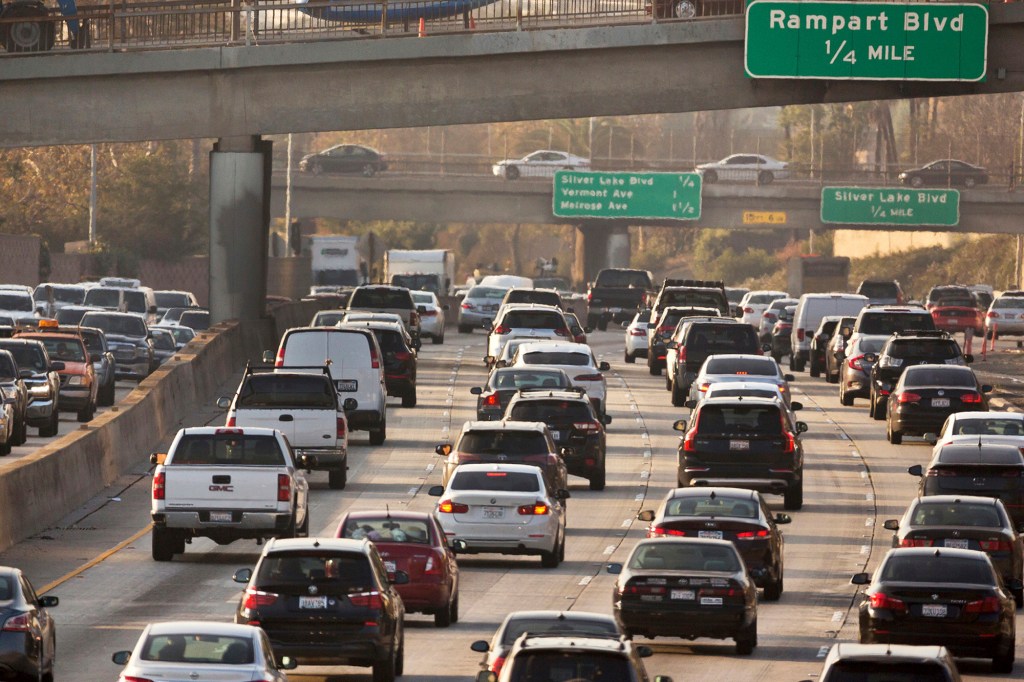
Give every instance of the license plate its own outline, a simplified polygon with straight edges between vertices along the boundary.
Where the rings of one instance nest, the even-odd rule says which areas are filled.
[[[729,449],[737,451],[744,451],[749,450],[750,446],[749,440],[729,440]]]
[[[500,507],[483,507],[483,518],[488,519],[502,519],[504,516],[504,508]]]
[[[299,596],[299,609],[327,609],[327,596]]]
[[[695,600],[695,591],[691,590],[682,590],[672,589],[670,595],[671,599],[676,600]]]
[[[232,512],[210,512],[209,518],[210,522],[223,523],[228,523],[232,522]]]
[[[947,605],[943,604],[922,604],[922,616],[927,617],[947,617]]]
[[[610,313],[618,313],[622,312],[622,311],[621,307],[610,307],[609,310]]]
[[[358,385],[358,380],[336,380],[335,382],[337,392],[352,392],[357,391]]]
[[[385,568],[388,573],[394,573],[396,570],[396,563],[393,561],[384,561]]]
[[[721,606],[723,603],[723,597],[702,597],[700,600],[700,604],[703,606]]]
[[[698,532],[698,538],[722,539],[723,535],[722,531],[714,531],[702,530]]]
[[[948,548],[968,549],[968,540],[964,539],[944,539],[944,546]]]
[[[553,440],[558,441],[563,437],[564,433],[565,432],[557,431],[552,431],[551,433]]]
[[[931,401],[931,407],[949,407],[951,401],[947,398],[933,398]]]

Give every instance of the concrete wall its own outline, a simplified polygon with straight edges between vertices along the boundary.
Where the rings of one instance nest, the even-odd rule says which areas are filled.
[[[0,282],[8,284],[21,284],[35,286],[39,281],[39,268],[40,238],[36,236],[28,236],[0,234]]]
[[[0,471],[0,498],[3,502],[3,512],[0,516],[0,551],[50,526],[86,502],[122,474],[144,463],[163,437],[176,431],[185,417],[194,411],[196,404],[210,399],[216,390],[250,359],[258,360],[263,350],[276,347],[277,340],[286,328],[305,325],[320,306],[315,300],[277,305],[267,319],[243,324],[230,320],[202,334],[113,408],[77,430],[52,442],[31,455],[15,461]]]

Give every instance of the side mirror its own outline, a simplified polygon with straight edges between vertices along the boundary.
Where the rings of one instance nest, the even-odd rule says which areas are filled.
[[[899,531],[899,523],[897,519],[888,519],[883,522],[883,528],[887,530],[894,531]]]
[[[870,573],[857,573],[852,577],[850,583],[856,585],[866,585],[870,583]]]
[[[295,670],[298,666],[298,661],[290,656],[283,656],[278,663],[278,668],[282,670]]]
[[[148,308],[148,313],[151,314],[156,314],[157,312],[157,306],[153,305]]]
[[[452,449],[452,445],[448,443],[440,444],[435,447],[435,453],[439,456],[447,457],[451,453]]]
[[[749,570],[749,574],[751,578],[755,579],[759,579],[767,576],[768,574],[766,569],[762,568],[755,568]]]
[[[870,364],[877,362],[878,356],[874,353],[868,353],[864,355],[864,361]]]
[[[39,596],[39,602],[40,606],[47,608],[55,607],[59,605],[59,598],[55,596]]]
[[[566,446],[559,449],[559,454],[563,457],[570,457],[575,456],[576,452],[575,448],[570,447]]]
[[[1020,533],[1024,533],[1024,522],[1022,522],[1017,524],[1017,532]]]
[[[774,522],[777,524],[788,524],[792,522],[792,519],[790,515],[783,513],[776,513],[774,517]]]
[[[772,347],[770,343],[766,343],[762,344],[761,349],[764,352],[771,352],[772,348]]]
[[[481,395],[483,391],[483,387],[472,387],[469,392],[473,395]]]
[[[438,497],[442,496],[444,492],[444,486],[439,485],[435,485],[428,489],[428,496]]]
[[[118,651],[113,654],[111,658],[114,663],[120,665],[126,665],[129,661],[131,657],[131,651]]]
[[[585,334],[589,334],[593,333],[594,329],[593,327],[588,326],[583,328]]]
[[[678,420],[673,423],[673,430],[677,431],[682,432],[686,431],[687,425],[688,424],[687,420]]]
[[[276,359],[274,351],[266,350],[262,354],[261,359],[263,363],[270,364],[274,364]]]
[[[343,410],[347,412],[356,410],[358,407],[358,401],[353,398],[346,398],[343,402]]]
[[[919,465],[914,465],[910,466],[907,470],[910,475],[919,477],[923,477],[923,466]]]
[[[796,421],[796,429],[798,433],[806,433],[809,427],[808,427],[807,423],[800,421]]]
[[[792,403],[791,401],[790,407],[791,411],[798,411],[803,409],[803,404],[797,401],[793,401]]]
[[[480,671],[475,678],[476,682],[497,682],[497,676],[494,672],[490,671]]]
[[[459,552],[464,552],[468,550],[468,545],[464,540],[460,539],[456,539],[451,542],[451,547],[454,551]]]
[[[222,396],[216,402],[217,406],[221,409],[226,409],[230,408],[232,398],[228,396]]]
[[[637,645],[635,649],[636,654],[641,658],[647,658],[653,656],[653,650],[649,646],[643,645]]]
[[[232,580],[237,583],[246,584],[251,580],[253,572],[251,568],[243,568],[235,571],[232,577]]]
[[[641,521],[650,522],[654,520],[655,516],[655,512],[652,510],[643,510],[637,514],[637,519]]]
[[[612,419],[611,415],[605,414],[602,420],[605,425],[609,425],[612,423]]]
[[[794,375],[788,373],[783,375],[783,378],[788,382],[796,381]]]
[[[394,576],[389,576],[389,583],[396,585],[404,585],[410,583],[410,578],[408,574],[404,571],[400,570],[396,570],[393,575]]]
[[[1024,581],[1018,578],[1015,578],[1007,581],[1006,587],[1011,590],[1018,591],[1024,588]]]
[[[973,354],[965,354],[964,358],[966,363],[970,364],[974,362],[974,358]]]
[[[485,330],[486,328],[489,332],[493,331],[494,327],[493,323],[490,321],[483,321],[481,325]]]
[[[490,649],[489,644],[486,640],[477,640],[472,643],[470,647],[471,650],[480,653],[488,653]]]
[[[684,406],[692,410],[696,407],[697,403],[697,401],[693,399],[689,399],[684,402]]]
[[[598,366],[598,370],[602,372],[610,370],[611,368],[610,364],[606,361],[601,361]]]
[[[410,345],[412,349],[417,351],[421,349],[422,345],[421,339],[418,337],[413,339]]]
[[[495,368],[503,368],[508,366],[508,364],[506,360],[500,360],[495,363]]]
[[[167,455],[166,453],[152,453],[150,456],[150,464],[161,465],[165,462]]]
[[[658,675],[654,677],[654,682],[673,682],[673,678],[669,676]]]
[[[610,563],[606,565],[606,572],[610,574],[615,575],[621,574],[624,566],[620,563]]]
[[[981,386],[981,392],[985,394],[990,393],[993,391],[993,387],[994,386],[985,384]]]
[[[64,371],[66,367],[65,362],[57,360],[59,361],[52,361],[50,365],[50,371]]]
[[[930,432],[928,432],[923,435],[923,439],[931,445],[937,445],[937,434]]]

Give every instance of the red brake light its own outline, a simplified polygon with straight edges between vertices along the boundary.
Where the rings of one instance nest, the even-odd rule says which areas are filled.
[[[997,597],[986,597],[986,598],[967,603],[964,609],[964,613],[997,613],[1001,611],[1002,607],[1000,601]]]
[[[280,502],[290,502],[292,498],[291,480],[288,474],[278,474],[278,487],[277,500]]]
[[[915,393],[905,391],[898,394],[897,401],[900,403],[907,403],[918,402],[921,400],[921,396]]]
[[[903,538],[900,543],[900,547],[929,547],[933,546],[934,542],[932,539],[920,538]]]
[[[339,416],[336,420],[336,439],[343,439],[346,437],[347,425],[347,421],[345,417]]]
[[[993,311],[991,311],[987,313],[987,317],[990,318],[998,318],[1000,317],[998,313]]]
[[[665,325],[667,326],[662,326],[658,327],[657,332],[660,333],[668,333],[674,331],[675,327],[670,325]]]
[[[978,542],[982,551],[990,552],[1005,551],[1011,551],[1011,543],[1004,540],[994,539],[992,540],[985,540]]]
[[[469,303],[461,303],[461,308],[465,310],[469,310],[473,309],[473,305]]]
[[[748,306],[743,308],[743,313],[746,314],[750,314],[756,311],[752,308]]]
[[[348,595],[349,600],[353,606],[363,607],[368,608],[379,609],[383,607],[383,603],[379,592],[375,591],[367,591],[369,592],[354,593]]]
[[[926,473],[926,477],[953,477],[958,475],[957,471],[951,469],[937,468],[930,468]]]
[[[803,341],[805,337],[805,330],[802,328],[796,328],[796,333],[798,341]]]
[[[148,678],[144,678],[132,676],[127,676],[123,678],[124,682],[154,682]]]
[[[683,450],[687,452],[692,452],[696,450],[695,445],[695,440],[699,424],[700,412],[698,412],[696,418],[695,418],[693,427],[686,433],[683,443]]]
[[[580,431],[594,432],[598,432],[601,428],[600,424],[594,421],[588,421],[584,422],[573,422],[573,428]]]
[[[501,656],[494,659],[492,666],[491,671],[495,673],[496,675],[499,674],[505,662],[506,658],[505,656]]]
[[[3,626],[2,631],[7,632],[29,632],[31,624],[29,614],[22,614],[8,619]]]
[[[450,500],[444,500],[439,505],[438,510],[443,513],[467,513],[469,509],[468,505],[453,502]]]
[[[754,539],[764,538],[769,537],[770,534],[768,530],[763,529],[756,531],[748,531],[737,533],[736,538],[745,540]]]
[[[411,353],[404,351],[395,352],[393,356],[395,360],[402,362],[407,361],[412,357]]]
[[[284,367],[285,349],[283,344],[279,349],[275,361],[275,367]]]
[[[870,607],[873,609],[886,609],[901,612],[906,612],[906,605],[902,600],[891,597],[883,593],[879,592],[870,595]]]
[[[851,358],[847,362],[848,366],[853,369],[860,371],[867,371],[865,367],[862,365],[862,361],[865,355],[861,354]]]
[[[421,317],[435,317],[439,314],[437,310],[428,309],[421,313],[420,314]]]
[[[371,343],[370,342],[371,361],[371,369],[380,369],[380,362],[378,353],[375,344]]]
[[[603,379],[603,375],[599,374],[594,374],[578,375],[574,377],[574,381],[600,381]]]
[[[500,335],[506,334],[510,332],[511,328],[503,324],[498,326],[493,329],[493,333]]]
[[[162,500],[166,499],[166,480],[165,473],[161,471],[155,474],[153,479],[152,496],[154,500]]]
[[[686,531],[658,527],[654,527],[648,530],[647,537],[662,537],[675,536],[686,537]]]
[[[262,606],[273,605],[276,601],[279,595],[248,588],[243,596],[242,609],[252,611]]]
[[[226,427],[231,428],[236,427],[237,425],[236,418],[233,414],[227,418]]]
[[[561,336],[568,337],[573,336],[568,328],[563,327],[561,328],[555,328],[554,332],[557,336]]]
[[[961,400],[963,403],[974,404],[979,404],[982,402],[982,398],[981,394],[974,392],[969,392],[961,395]]]
[[[647,336],[647,330],[642,328],[634,328],[630,330],[630,336]]]
[[[498,393],[493,393],[487,396],[483,401],[483,404],[489,406],[500,406],[500,399]]]
[[[518,506],[518,515],[547,515],[551,512],[549,508],[544,502],[538,501],[533,504]]]

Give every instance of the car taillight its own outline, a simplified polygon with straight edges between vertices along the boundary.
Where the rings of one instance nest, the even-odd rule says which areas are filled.
[[[162,471],[155,474],[153,479],[152,496],[154,500],[162,500],[166,499],[166,481],[165,472]]]
[[[370,345],[371,361],[371,369],[380,369],[380,361],[378,353],[375,344],[371,343]]]
[[[592,302],[593,300],[593,295],[592,291],[588,291],[587,295],[587,299],[588,303]]]
[[[666,528],[656,526],[648,530],[647,537],[663,537],[676,536],[683,537],[687,536],[686,531]]]
[[[154,682],[149,678],[144,678],[132,676],[126,676],[123,678],[124,682]]]
[[[343,417],[338,417],[336,420],[336,439],[343,439],[346,437],[347,425],[347,420]]]
[[[921,401],[921,396],[917,394],[912,392],[905,391],[900,393],[897,397],[897,401],[900,403],[913,403]]]
[[[669,325],[663,326],[658,327],[657,332],[659,334],[667,334],[673,332],[676,327]]]
[[[764,529],[756,531],[745,531],[736,534],[736,539],[745,540],[757,539],[769,537],[770,532]]]
[[[869,603],[872,609],[884,609],[902,612],[906,612],[906,605],[902,600],[892,597],[880,592],[871,595]]]
[[[292,498],[291,480],[288,474],[278,474],[278,485],[277,500],[280,502],[290,502]]]
[[[518,515],[548,515],[550,512],[550,508],[543,501],[537,501],[533,504],[523,505],[518,507]]]
[[[496,675],[500,673],[503,666],[506,660],[506,656],[500,656],[495,658],[492,664],[491,669]]]
[[[500,335],[503,335],[508,333],[512,330],[507,326],[503,324],[498,326],[493,329],[493,333]]]
[[[863,354],[850,358],[847,362],[848,366],[852,369],[859,371],[867,371],[862,362],[864,356]]]
[[[279,349],[275,361],[275,368],[284,367],[285,351],[283,344]]]
[[[926,477],[953,477],[959,475],[955,470],[939,468],[930,468],[926,473]]]
[[[568,328],[563,327],[554,329],[554,333],[558,336],[568,337],[573,336]]]
[[[490,406],[500,406],[500,398],[497,393],[493,393],[483,398],[483,405]]]
[[[277,594],[265,592],[249,588],[244,593],[242,604],[242,610],[252,611],[262,606],[266,606],[274,604],[278,598]]]
[[[744,307],[742,311],[745,314],[750,314],[755,312],[754,309],[748,306],[749,307]]]
[[[680,362],[684,362],[686,359],[686,346],[680,346],[676,348],[677,352],[677,360]]]
[[[428,556],[424,570],[424,575],[438,575],[442,574],[442,568],[443,562],[433,554]]]
[[[687,452],[692,452],[696,450],[695,445],[695,441],[699,424],[700,412],[698,412],[695,418],[693,427],[685,434],[683,442],[683,450]]]
[[[471,310],[473,309],[473,305],[469,303],[462,303],[460,307],[464,310]]]
[[[646,584],[628,584],[622,591],[622,595],[664,595],[667,591],[666,587]]]
[[[404,351],[398,351],[393,354],[394,359],[398,361],[403,362],[410,360],[412,357],[411,353]]]
[[[231,428],[236,427],[237,423],[236,418],[234,414],[233,414],[228,417],[226,424],[226,427]]]
[[[468,505],[454,502],[450,500],[444,500],[438,505],[438,510],[443,513],[467,513],[469,509]]]
[[[600,381],[603,379],[603,375],[599,374],[592,374],[578,375],[574,377],[574,381]]]
[[[595,421],[587,421],[583,422],[573,422],[573,428],[579,431],[585,431],[591,433],[595,433],[601,430],[601,425]]]
[[[987,317],[995,319],[995,318],[999,318],[1000,316],[997,312],[991,311],[987,313]]]
[[[986,540],[979,541],[980,549],[987,552],[994,552],[1011,551],[1012,546],[1010,542],[1004,540],[994,539]]]
[[[982,395],[975,392],[963,393],[960,398],[963,403],[972,404],[980,404],[982,401]]]
[[[3,626],[2,631],[7,632],[29,632],[31,625],[29,614],[21,614],[7,619]]]
[[[383,603],[379,591],[367,591],[369,592],[354,593],[348,594],[349,600],[353,606],[378,609],[383,608]]]
[[[996,597],[987,597],[980,600],[973,601],[966,604],[964,608],[964,613],[999,613],[1002,608],[1000,600]]]
[[[631,336],[647,336],[647,330],[643,328],[632,328],[629,332]]]
[[[900,542],[900,547],[929,547],[933,546],[934,542],[932,539],[922,538],[903,538]]]
[[[420,317],[418,311],[410,311],[410,326],[416,326],[420,321]]]
[[[709,382],[705,382],[700,385],[699,390],[701,392],[707,392],[707,391],[710,387],[711,383]]]
[[[435,317],[438,315],[438,311],[430,309],[428,309],[420,313],[420,317]]]
[[[726,597],[728,598],[743,597],[743,591],[732,587],[727,588],[721,587],[717,587],[713,588],[701,588],[698,593],[698,598],[703,597]]]
[[[805,337],[805,330],[802,328],[797,328],[796,330],[796,334],[798,341],[803,341]]]

